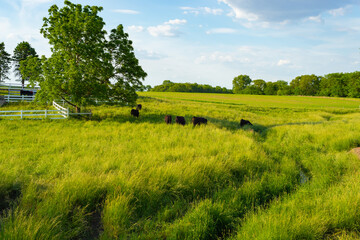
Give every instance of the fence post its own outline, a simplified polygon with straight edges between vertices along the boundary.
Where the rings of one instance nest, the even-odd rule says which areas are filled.
[[[67,117],[69,120],[69,108],[67,108]]]
[[[10,102],[10,94],[6,97],[8,98],[7,101],[9,104]]]
[[[23,110],[21,110],[21,120],[23,117]]]
[[[45,120],[47,117],[47,109],[45,109]]]

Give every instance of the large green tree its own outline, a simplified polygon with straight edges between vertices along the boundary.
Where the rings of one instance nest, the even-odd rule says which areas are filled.
[[[2,82],[6,79],[8,79],[8,74],[10,69],[11,63],[11,59],[10,54],[6,52],[5,47],[5,45],[3,41],[1,44],[0,42],[0,82]]]
[[[18,44],[14,50],[13,55],[13,59],[15,67],[15,76],[17,76],[21,82],[24,87],[24,85],[26,80],[29,80],[21,73],[20,69],[20,66],[21,62],[25,60],[30,56],[37,57],[37,54],[34,48],[31,47],[30,43],[23,41]]]
[[[347,84],[348,92],[348,97],[360,98],[360,72],[358,71],[351,73],[348,74],[348,86]]]
[[[233,92],[236,93],[242,93],[243,90],[252,82],[251,78],[247,75],[239,75],[233,79]]]
[[[341,97],[345,97],[347,94],[347,87],[348,81],[350,74],[342,73],[333,73],[325,75],[321,80],[320,85],[320,95],[326,96]]]
[[[142,81],[147,75],[141,67],[135,56],[131,41],[123,30],[123,26],[119,25],[116,29],[112,29],[109,37],[104,29],[105,21],[97,14],[102,11],[102,7],[94,6],[84,6],[65,1],[62,9],[55,5],[49,8],[49,17],[45,18],[41,31],[44,37],[48,39],[51,46],[52,55],[48,58],[43,57],[40,62],[40,73],[38,69],[39,60],[29,59],[33,65],[28,64],[23,70],[33,83],[39,82],[41,89],[37,95],[38,99],[45,101],[60,98],[80,111],[80,107],[92,103],[95,99],[120,101],[131,105],[135,104],[137,97],[136,90],[142,86]]]
[[[320,77],[313,74],[311,75],[305,75],[299,76],[292,80],[290,84],[291,89],[294,95],[305,95],[312,96],[317,95],[320,91],[320,87],[321,77]]]

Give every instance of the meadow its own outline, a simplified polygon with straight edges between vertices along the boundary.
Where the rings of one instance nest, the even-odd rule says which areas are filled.
[[[73,119],[67,120],[0,120],[0,239],[278,239],[360,239],[360,159],[350,150],[360,146],[360,99],[350,99],[285,96],[260,96],[246,95],[146,92],[141,94],[137,102],[143,105],[139,118],[130,117],[130,107],[114,105],[89,106],[93,113],[92,120]],[[166,114],[186,117],[186,126],[164,124],[164,118]],[[43,105],[21,103],[2,106],[0,110],[45,108]],[[194,127],[190,124],[192,116],[201,116],[208,119],[208,125]],[[239,128],[240,119],[248,119],[254,125]]]

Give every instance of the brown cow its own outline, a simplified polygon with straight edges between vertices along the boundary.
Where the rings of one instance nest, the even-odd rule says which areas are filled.
[[[185,118],[182,116],[176,116],[175,122],[178,124],[183,125],[184,126],[186,122],[185,123]]]
[[[171,124],[172,122],[172,116],[170,115],[166,115],[165,118],[165,123],[167,124]]]
[[[207,119],[200,117],[194,117],[193,116],[192,121],[194,128],[196,125],[207,124]]]

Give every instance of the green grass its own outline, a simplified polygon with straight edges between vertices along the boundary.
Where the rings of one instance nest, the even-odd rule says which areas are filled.
[[[138,102],[144,106],[138,119],[130,117],[130,107],[112,106],[92,106],[93,120],[20,120],[16,121],[0,120],[0,239],[355,239],[359,237],[360,225],[359,209],[360,204],[359,177],[360,162],[349,150],[360,145],[360,116],[357,99],[343,99],[327,98],[168,93],[141,93]],[[186,116],[187,126],[166,125],[163,118],[168,114],[174,116]],[[192,116],[202,116],[208,118],[208,125],[194,128],[190,123]],[[30,104],[5,105],[0,110],[13,109],[33,109],[46,107]],[[254,126],[241,129],[238,124],[242,118],[252,121]]]

